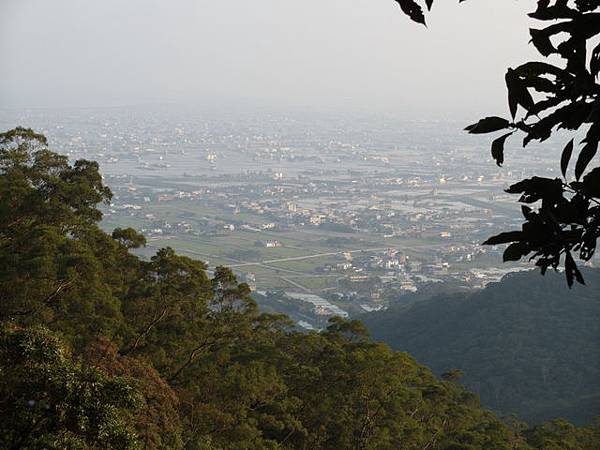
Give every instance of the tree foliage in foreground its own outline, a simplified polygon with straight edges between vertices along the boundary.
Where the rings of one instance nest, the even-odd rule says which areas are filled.
[[[395,352],[385,345],[371,342],[362,323],[335,319],[324,332],[299,333],[285,316],[260,313],[246,284],[239,284],[230,269],[218,267],[210,278],[203,263],[178,255],[170,248],[160,249],[150,260],[141,260],[129,251],[145,241],[131,228],[107,234],[97,226],[102,215],[97,206],[112,196],[103,184],[96,163],[85,161],[70,162],[48,149],[45,138],[27,129],[19,128],[0,135],[0,379],[0,447],[12,449],[287,449],[513,449],[552,448],[529,444],[547,439],[580,441],[580,437],[597,429],[568,427],[555,438],[556,428],[530,430],[532,439],[522,431],[527,427],[506,423],[480,407],[478,398],[458,385],[452,375],[441,380],[407,354]]]
[[[0,435],[0,449],[76,449],[80,448],[99,449],[113,448],[128,449],[137,448],[137,438],[126,419],[130,411],[141,403],[141,397],[133,385],[123,378],[111,377],[92,367],[80,364],[69,357],[67,350],[56,336],[44,328],[34,327],[23,329],[4,325],[0,330]]]
[[[566,138],[560,163],[562,178],[534,177],[520,181],[507,189],[508,193],[519,194],[525,221],[521,230],[502,233],[487,240],[484,244],[493,245],[510,243],[504,253],[504,261],[514,261],[529,256],[541,269],[543,275],[549,267],[556,269],[563,264],[569,287],[576,281],[584,284],[584,280],[575,262],[574,254],[583,261],[589,261],[593,257],[600,232],[600,167],[589,164],[596,162],[600,136],[600,86],[597,81],[600,71],[600,3],[596,0],[537,0],[537,9],[528,16],[542,23],[541,27],[530,29],[531,42],[542,57],[542,61],[529,61],[515,68],[509,68],[505,76],[510,117],[487,117],[465,128],[471,134],[500,133],[491,144],[492,157],[500,167],[504,162],[504,149],[506,141],[520,132],[523,136],[523,148],[533,141],[544,142],[560,130],[566,130],[560,137],[572,134],[571,139]],[[425,24],[423,9],[415,0],[395,0],[412,20]],[[569,173],[571,159],[575,159],[573,172]],[[434,0],[425,0],[427,8],[431,8]]]

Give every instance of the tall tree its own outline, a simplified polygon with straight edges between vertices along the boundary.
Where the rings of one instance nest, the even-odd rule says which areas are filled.
[[[97,162],[81,160],[70,163],[67,157],[50,151],[45,137],[25,128],[17,128],[0,134],[0,321],[10,321],[24,325],[42,323],[53,329],[61,329],[67,336],[80,340],[94,332],[109,336],[114,333],[120,320],[119,296],[126,290],[127,280],[134,278],[139,264],[139,260],[128,252],[129,248],[143,244],[143,238],[132,230],[115,230],[114,238],[108,235],[97,226],[103,215],[97,205],[109,201],[112,195],[109,189],[103,185]]]

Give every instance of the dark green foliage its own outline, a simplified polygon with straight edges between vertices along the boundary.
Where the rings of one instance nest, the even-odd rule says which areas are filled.
[[[128,250],[144,244],[144,239],[131,229],[117,229],[110,236],[98,228],[98,203],[110,198],[94,163],[69,161],[47,149],[45,139],[29,130],[18,129],[7,133],[0,149],[0,210],[7,212],[0,221],[0,447],[12,449],[267,449],[531,449],[521,428],[506,424],[480,407],[478,398],[457,384],[455,374],[447,374],[441,381],[407,354],[395,352],[385,345],[371,342],[361,322],[333,319],[322,333],[299,334],[285,316],[260,313],[247,285],[238,283],[231,270],[219,266],[210,278],[203,263],[176,254],[171,248],[160,249],[148,262],[136,258]],[[531,430],[533,440],[554,439],[555,428]],[[560,439],[574,439],[589,430],[570,427]]]
[[[535,140],[542,142],[547,140],[559,129],[585,132],[574,168],[574,180],[568,177],[568,167],[576,145],[573,137],[566,146],[560,162],[563,180],[534,177],[511,186],[506,192],[520,194],[520,202],[537,204],[536,211],[528,207],[523,209],[525,221],[521,232],[494,237],[483,244],[511,243],[503,260],[517,260],[528,255],[541,269],[543,275],[549,267],[556,269],[563,264],[569,287],[575,280],[583,284],[584,280],[575,263],[573,252],[583,261],[589,261],[594,254],[600,231],[600,167],[587,169],[596,156],[600,140],[600,86],[597,82],[600,69],[600,45],[596,45],[600,31],[600,3],[593,0],[537,0],[537,9],[528,16],[546,24],[543,28],[530,30],[531,42],[543,57],[561,60],[560,64],[534,61],[525,63],[514,69],[509,68],[505,76],[511,119],[488,117],[465,129],[472,134],[490,133],[506,129],[512,131],[493,140],[491,149],[492,157],[500,167],[504,162],[504,146],[507,139],[516,132],[524,132],[523,147]],[[417,23],[425,23],[422,9],[414,0],[398,1],[404,13]],[[431,7],[433,1],[426,1],[427,7]],[[523,116],[517,117],[520,109]]]
[[[124,278],[135,269],[138,260],[127,253],[127,249],[100,230],[97,224],[102,216],[96,205],[110,200],[112,193],[103,185],[96,162],[78,161],[70,166],[66,157],[49,151],[44,138],[29,130],[19,128],[0,135],[0,320],[12,320],[23,324],[36,323],[50,324],[51,328],[72,328],[67,334],[74,337],[84,337],[84,330],[109,334],[120,319],[119,302],[114,291],[119,289]]]
[[[137,441],[132,429],[127,426],[127,417],[141,402],[141,398],[131,383],[121,378],[107,376],[95,369],[73,362],[56,336],[43,328],[21,329],[4,325],[0,330],[0,448],[29,450],[38,449],[118,449],[122,450],[138,448]]]
[[[547,450],[580,449],[588,449],[592,450],[600,448],[600,428],[597,423],[594,427],[578,428],[562,420],[557,420],[535,427],[525,432],[528,441],[535,448]]]
[[[484,405],[502,414],[515,414],[524,419],[536,422],[561,417],[580,423],[587,422],[600,413],[600,327],[600,270],[586,270],[584,274],[589,286],[569,291],[558,274],[543,280],[531,273],[513,274],[473,295],[440,295],[413,305],[364,317],[375,338],[381,339],[397,350],[408,351],[439,374],[458,367],[464,373],[463,381],[468,388],[480,394]]]
[[[145,237],[137,232],[131,228],[122,229],[117,227],[112,233],[112,238],[118,241],[124,246],[129,249],[138,248],[142,247],[146,245],[146,241]]]
[[[131,429],[134,430],[143,448],[152,448],[169,449],[182,447],[182,436],[181,419],[179,414],[180,402],[177,394],[152,366],[146,359],[122,354],[108,339],[100,337],[90,341],[80,355],[82,361],[87,365],[95,368],[110,376],[124,377],[135,381],[136,388],[143,397],[144,401],[128,414],[127,421]]]

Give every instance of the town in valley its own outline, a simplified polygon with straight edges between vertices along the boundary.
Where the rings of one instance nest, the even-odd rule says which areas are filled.
[[[489,154],[489,140],[466,135],[463,122],[348,113],[317,114],[231,111],[202,112],[189,108],[162,107],[150,108],[121,108],[64,110],[5,110],[0,117],[5,129],[21,123],[32,124],[49,138],[51,148],[74,159],[98,160],[104,180],[114,194],[111,203],[103,207],[105,229],[131,227],[145,234],[147,246],[139,251],[148,258],[159,248],[169,246],[181,254],[205,261],[210,271],[221,265],[230,267],[253,290],[255,299],[264,309],[286,313],[304,328],[322,328],[331,315],[351,316],[387,308],[392,303],[438,289],[478,289],[512,271],[531,269],[527,262],[502,264],[502,248],[482,246],[483,241],[498,232],[521,227],[518,198],[503,191],[513,182],[540,172],[556,178],[556,152],[511,151],[510,164],[497,168]]]

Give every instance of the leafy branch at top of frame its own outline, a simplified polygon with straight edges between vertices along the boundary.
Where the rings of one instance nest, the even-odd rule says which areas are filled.
[[[558,269],[563,259],[568,285],[572,285],[575,280],[583,284],[583,279],[571,253],[578,252],[580,260],[589,261],[594,254],[600,231],[600,167],[589,167],[597,154],[600,140],[600,86],[597,82],[600,71],[600,44],[596,44],[600,31],[600,2],[596,0],[538,0],[536,10],[528,15],[544,25],[530,29],[531,42],[544,60],[527,62],[515,68],[509,68],[505,76],[508,98],[509,119],[495,116],[483,118],[465,129],[472,134],[502,133],[494,139],[491,145],[491,156],[499,166],[503,165],[505,145],[512,136],[518,133],[523,133],[523,148],[533,141],[544,142],[560,130],[585,133],[584,139],[577,143],[574,137],[565,145],[560,163],[563,180],[535,177],[521,181],[508,188],[507,193],[522,194],[519,201],[526,204],[522,209],[525,220],[521,231],[502,233],[487,240],[485,244],[493,245],[510,243],[504,253],[504,260],[518,260],[530,254],[544,274],[548,267]],[[425,24],[424,8],[415,0],[396,0],[403,12],[416,22]],[[574,167],[574,180],[570,181],[567,175],[572,156],[578,152]],[[427,0],[424,5],[430,10],[434,0]]]

